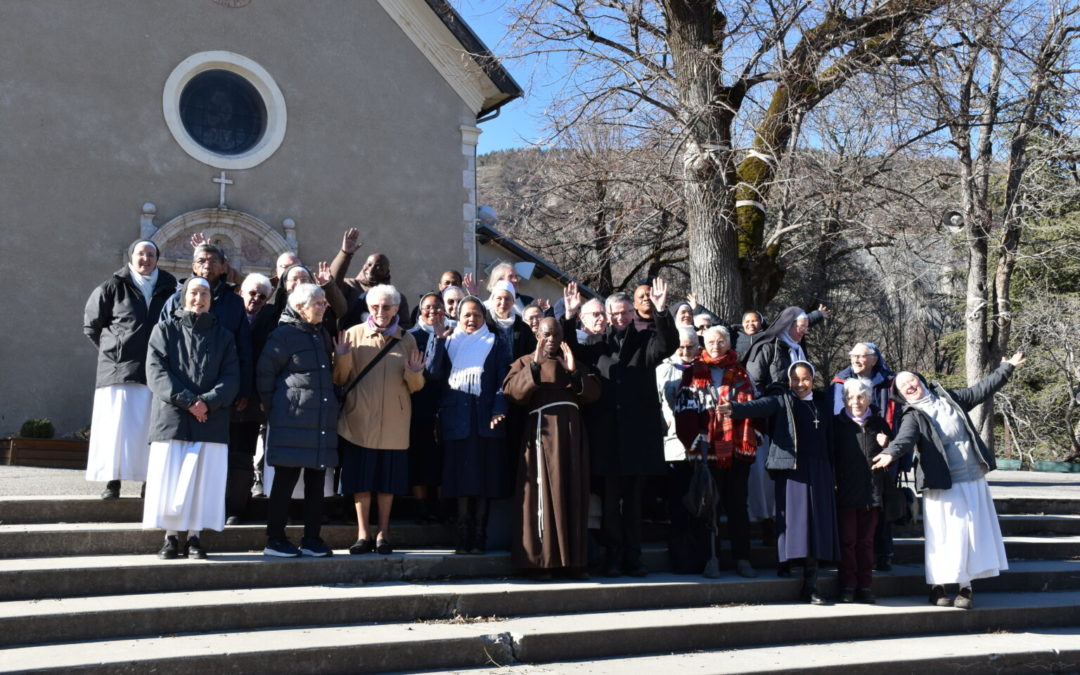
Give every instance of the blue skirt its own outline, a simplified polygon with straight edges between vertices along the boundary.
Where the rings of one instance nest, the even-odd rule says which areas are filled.
[[[380,450],[361,447],[339,437],[339,446],[341,461],[341,494],[351,494],[361,492],[374,492],[384,494],[409,495],[409,485],[408,451],[404,450]]]

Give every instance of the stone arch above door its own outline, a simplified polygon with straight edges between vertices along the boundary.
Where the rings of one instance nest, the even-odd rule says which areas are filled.
[[[182,278],[191,275],[191,236],[202,232],[216,245],[222,247],[229,258],[230,267],[242,274],[257,272],[272,276],[276,257],[287,251],[297,251],[294,222],[290,219],[285,220],[287,238],[260,219],[248,213],[225,208],[203,208],[178,215],[156,230],[150,238],[161,250],[160,267]]]

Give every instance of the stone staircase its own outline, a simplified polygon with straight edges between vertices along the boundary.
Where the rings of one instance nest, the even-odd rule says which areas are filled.
[[[266,538],[261,525],[243,525],[203,534],[210,559],[162,561],[151,555],[160,544],[161,532],[140,529],[141,499],[0,498],[0,672],[190,673],[193,669],[267,673],[489,670],[506,673],[767,672],[896,672],[989,669],[1012,672],[1080,672],[1080,502],[1067,499],[997,498],[1011,568],[1007,574],[975,583],[976,610],[931,607],[926,601],[920,537],[898,538],[895,570],[874,576],[878,604],[814,607],[795,602],[800,581],[772,575],[774,549],[757,547],[752,553],[762,577],[747,581],[728,571],[716,581],[657,572],[642,580],[597,578],[586,582],[539,582],[518,576],[503,550],[476,556],[452,556],[449,528],[394,523],[395,555],[348,556],[344,550],[355,539],[355,524],[328,524],[323,536],[338,554],[328,559],[265,559],[260,552]],[[666,569],[666,553],[658,538],[663,530],[653,526],[645,562],[653,571]],[[825,594],[836,594],[835,574],[824,576]]]

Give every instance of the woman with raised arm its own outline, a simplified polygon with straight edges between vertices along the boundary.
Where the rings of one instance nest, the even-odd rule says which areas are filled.
[[[917,454],[916,489],[922,492],[926,574],[931,604],[969,609],[973,607],[972,580],[999,576],[1008,565],[995,507],[984,475],[996,467],[995,457],[983,442],[968,414],[971,409],[990,398],[1004,386],[1015,368],[1025,361],[1023,354],[1018,352],[1010,358],[1003,360],[996,370],[972,387],[949,391],[937,383],[928,383],[920,374],[905,371],[898,373],[894,381],[894,395],[903,406],[903,415],[895,439],[874,461],[873,468],[883,468],[913,449]],[[953,600],[947,594],[947,584],[958,584],[958,593]]]

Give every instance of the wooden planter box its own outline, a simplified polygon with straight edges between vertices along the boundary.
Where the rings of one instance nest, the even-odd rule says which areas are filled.
[[[39,439],[11,438],[0,441],[0,464],[45,467],[85,469],[87,461],[88,441],[53,439]]]

